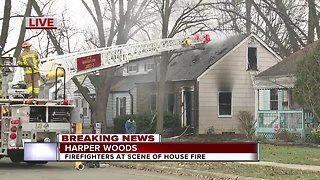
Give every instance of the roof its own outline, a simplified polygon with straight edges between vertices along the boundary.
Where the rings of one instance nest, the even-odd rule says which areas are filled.
[[[220,42],[215,43],[211,43],[207,46],[205,50],[198,50],[200,49],[189,51],[184,53],[180,56],[173,59],[168,65],[167,80],[170,81],[191,80],[199,76],[208,68],[215,63],[229,52],[248,36],[242,34],[240,35],[231,36],[224,40]]]
[[[284,60],[269,68],[257,75],[256,77],[272,77],[278,76],[276,77],[283,76],[294,76],[297,71],[297,67],[298,63],[302,61],[306,56],[318,50],[319,51],[320,49],[316,47],[320,45],[320,40],[318,40],[313,43],[296,52],[285,58],[284,59]]]
[[[238,45],[245,40],[249,36],[244,34],[229,36],[225,40],[218,42],[213,42],[207,45],[205,49],[198,49],[185,52],[182,53],[176,57],[169,63],[168,68],[166,79],[168,81],[175,81],[192,80],[197,78],[213,65],[230,52]],[[142,83],[146,83],[155,82],[155,72],[154,70],[145,75],[139,75],[127,76],[124,80],[112,87],[112,91],[127,91],[135,87],[135,84]],[[157,73],[158,81],[160,76],[158,71]],[[257,38],[254,34],[253,37]]]

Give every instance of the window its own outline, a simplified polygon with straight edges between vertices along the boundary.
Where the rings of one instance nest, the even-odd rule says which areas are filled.
[[[88,116],[88,108],[86,100],[83,99],[82,101],[83,115],[84,116]]]
[[[174,111],[174,108],[175,98],[174,94],[168,94],[168,100],[167,109],[168,107],[167,111],[171,113],[175,112]]]
[[[124,98],[116,98],[116,116],[121,116],[126,114],[126,97],[122,97]]]
[[[127,66],[127,71],[128,73],[133,72],[138,72],[138,64],[134,65],[131,65]]]
[[[150,111],[152,112],[156,111],[156,105],[157,99],[155,98],[157,98],[156,94],[152,94],[150,97]]]
[[[146,63],[145,66],[145,71],[152,70],[155,68],[155,64],[153,63]]]
[[[257,70],[257,48],[255,47],[249,47],[248,50],[248,69],[246,70]]]
[[[232,116],[232,93],[230,92],[219,92],[219,104],[218,108],[219,108],[218,112],[218,116],[223,116],[221,117],[225,116],[229,117]]]
[[[271,89],[270,92],[270,110],[278,110],[278,90],[276,89]]]

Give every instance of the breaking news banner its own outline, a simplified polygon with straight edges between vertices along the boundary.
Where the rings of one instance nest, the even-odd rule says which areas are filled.
[[[259,161],[259,143],[184,143],[168,143],[160,142],[160,135],[152,134],[62,134],[57,136],[59,141],[56,143],[26,143],[25,150],[25,161],[108,161],[160,161],[164,162],[181,161],[250,161]],[[50,152],[46,155],[41,156],[40,154],[46,154],[46,152]],[[37,148],[37,150],[32,150]]]

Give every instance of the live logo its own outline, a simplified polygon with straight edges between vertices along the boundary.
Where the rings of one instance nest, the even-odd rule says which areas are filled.
[[[57,29],[57,22],[56,18],[50,17],[27,17],[26,20],[26,29]]]

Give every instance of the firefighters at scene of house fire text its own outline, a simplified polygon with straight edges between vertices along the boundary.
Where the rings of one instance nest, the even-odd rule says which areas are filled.
[[[31,43],[30,43],[26,41],[22,43],[23,50],[18,59],[18,65],[23,66],[32,66],[30,67],[24,67],[24,80],[27,86],[27,89],[30,96],[33,96],[33,98],[37,98],[39,94],[39,83],[40,77],[39,66],[40,60],[39,56],[37,52],[33,50],[31,50]],[[32,81],[32,72],[33,74],[33,84]],[[31,68],[31,67],[33,67],[33,72]],[[34,85],[34,87],[31,86]],[[34,93],[31,92],[33,91]]]

